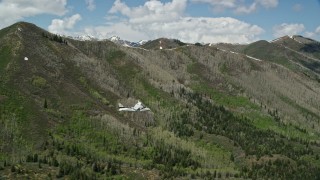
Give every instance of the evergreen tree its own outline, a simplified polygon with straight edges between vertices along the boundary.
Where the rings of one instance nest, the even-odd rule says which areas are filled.
[[[48,108],[47,104],[47,100],[45,99],[43,108],[44,107],[46,110]]]

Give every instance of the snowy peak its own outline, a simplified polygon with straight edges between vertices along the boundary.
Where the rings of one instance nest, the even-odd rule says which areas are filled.
[[[113,36],[108,39],[113,42],[117,42],[121,40],[119,36]]]
[[[150,41],[146,40],[141,40],[138,42],[131,42],[126,40],[122,40],[119,36],[113,36],[107,39],[117,44],[128,47],[138,47],[143,45],[148,42]],[[69,36],[67,37],[75,40],[84,41],[97,41],[98,39],[93,36],[89,35],[81,35],[77,36]]]
[[[138,47],[142,45],[143,45],[149,41],[147,40],[141,40],[138,42],[131,42],[126,40],[122,40],[119,36],[113,36],[108,39],[109,40],[117,44],[128,47]]]
[[[70,37],[73,39],[81,41],[94,41],[98,39],[93,36],[89,35],[78,35],[80,36]]]
[[[140,45],[143,45],[147,43],[148,42],[150,41],[148,40],[141,40],[137,43]]]

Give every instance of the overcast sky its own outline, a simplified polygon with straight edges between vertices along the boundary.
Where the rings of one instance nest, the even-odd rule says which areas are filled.
[[[54,33],[70,35],[74,36],[79,35],[88,34],[101,39],[108,38],[115,35],[127,40],[134,41],[155,39],[162,37],[180,39],[181,41],[195,43],[195,42],[214,43],[218,42],[239,43],[249,43],[260,39],[271,40],[286,35],[293,35],[298,34],[318,40],[320,40],[320,0],[0,0],[0,29],[19,21],[27,21],[35,24]]]

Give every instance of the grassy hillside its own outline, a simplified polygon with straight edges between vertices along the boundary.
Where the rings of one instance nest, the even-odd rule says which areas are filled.
[[[150,41],[140,47],[147,49],[158,50],[160,49],[160,45],[163,49],[171,49],[176,48],[178,47],[187,45],[187,44],[180,41],[181,40],[173,39],[160,38],[152,41]]]
[[[213,46],[184,45],[181,41],[162,39],[166,45],[160,51],[158,40],[152,41],[139,48],[122,47],[109,41],[77,41],[46,32],[32,24],[21,22],[0,31],[0,143],[0,178],[23,179],[28,177],[32,179],[59,178],[82,179],[164,179],[171,178],[194,179],[230,178],[239,179],[249,178],[268,179],[320,179],[320,102],[320,89],[316,71],[312,69],[303,70],[296,65],[302,56],[298,55],[292,61],[293,55],[273,44],[263,41],[244,46],[221,45]],[[139,100],[151,108],[152,112],[119,112],[116,105],[120,102],[127,106],[133,106]],[[245,54],[264,60],[260,61],[249,58]],[[219,49],[228,48],[224,51]]]

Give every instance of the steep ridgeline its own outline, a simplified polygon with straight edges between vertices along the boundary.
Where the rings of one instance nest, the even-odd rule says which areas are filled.
[[[272,42],[260,41],[247,45],[218,44],[214,45],[194,45],[163,38],[148,42],[141,47],[125,47],[107,40],[103,41],[79,41],[52,34],[32,24],[21,22],[0,30],[0,179],[33,178],[43,179],[47,178],[96,179],[116,178],[147,179],[182,178],[187,179],[236,178],[283,179],[320,179],[320,91],[317,42],[300,37],[288,37]],[[139,99],[153,111],[150,112],[119,112],[117,105],[120,102],[126,106],[133,106]]]

